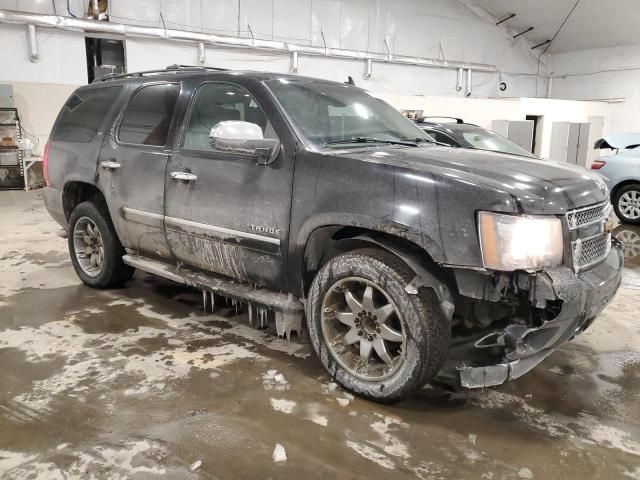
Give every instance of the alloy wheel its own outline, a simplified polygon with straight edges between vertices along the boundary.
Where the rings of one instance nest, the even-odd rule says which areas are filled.
[[[640,191],[634,190],[629,190],[620,196],[618,203],[618,207],[620,211],[623,215],[629,219],[634,220],[640,218]]]
[[[635,232],[631,230],[623,230],[615,234],[615,237],[622,243],[624,252],[624,256],[626,260],[631,260],[640,255],[640,235]]]
[[[356,277],[343,278],[331,286],[325,295],[322,304],[321,319],[322,333],[332,355],[339,364],[351,374],[361,379],[369,381],[377,381],[393,375],[403,365],[406,342],[405,330],[398,310],[394,302],[383,289],[367,279]]]
[[[100,231],[95,223],[89,217],[81,217],[75,224],[73,234],[74,250],[79,265],[85,274],[91,277],[97,277],[102,271],[104,264],[104,243]]]

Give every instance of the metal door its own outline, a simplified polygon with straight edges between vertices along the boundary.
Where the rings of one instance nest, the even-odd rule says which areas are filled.
[[[265,95],[258,95],[241,85],[242,79],[235,82],[206,82],[198,87],[191,106],[185,117],[181,146],[175,150],[169,161],[166,179],[166,194],[165,225],[168,242],[177,261],[196,268],[265,286],[281,285],[284,253],[288,236],[294,158],[283,148],[276,160],[270,165],[258,165],[255,158],[246,155],[229,153],[213,149],[209,143],[209,132],[214,125],[224,120],[239,120],[258,124],[262,129],[265,137],[277,138],[277,134],[259,102],[271,100]]]
[[[174,110],[180,91],[180,83],[154,82],[140,87],[134,92],[128,103],[123,109],[109,135],[105,139],[99,156],[98,169],[99,182],[106,197],[112,218],[125,247],[142,255],[167,259],[171,256],[164,232],[163,218],[164,212],[164,185],[167,162],[171,149],[170,142]]]

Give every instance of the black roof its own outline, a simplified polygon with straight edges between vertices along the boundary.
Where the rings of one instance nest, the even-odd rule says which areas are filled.
[[[276,79],[286,79],[290,81],[314,81],[342,85],[347,84],[347,82],[342,83],[324,79],[272,72],[265,72],[246,70],[229,70],[221,68],[201,66],[177,65],[172,65],[162,69],[127,73],[125,74],[111,74],[95,79],[91,84],[98,84],[121,80],[137,80],[145,78],[161,79],[192,76],[198,76],[214,74],[233,73],[241,73],[250,75],[258,80],[265,81]]]

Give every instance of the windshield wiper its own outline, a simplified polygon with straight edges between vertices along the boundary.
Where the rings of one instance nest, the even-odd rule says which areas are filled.
[[[354,137],[350,139],[338,140],[325,143],[325,146],[334,145],[344,144],[363,143],[380,143],[392,145],[398,145],[411,146],[415,147],[419,145],[415,142],[411,141],[389,140],[378,139],[374,137]]]

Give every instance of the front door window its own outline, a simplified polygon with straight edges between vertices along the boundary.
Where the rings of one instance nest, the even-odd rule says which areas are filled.
[[[249,122],[258,125],[262,130],[265,138],[276,138],[275,133],[269,123],[265,114],[256,101],[247,90],[239,86],[225,83],[207,83],[202,86],[197,93],[185,133],[183,148],[188,150],[205,151],[212,151],[209,141],[209,135],[212,128],[220,122],[233,120]]]

